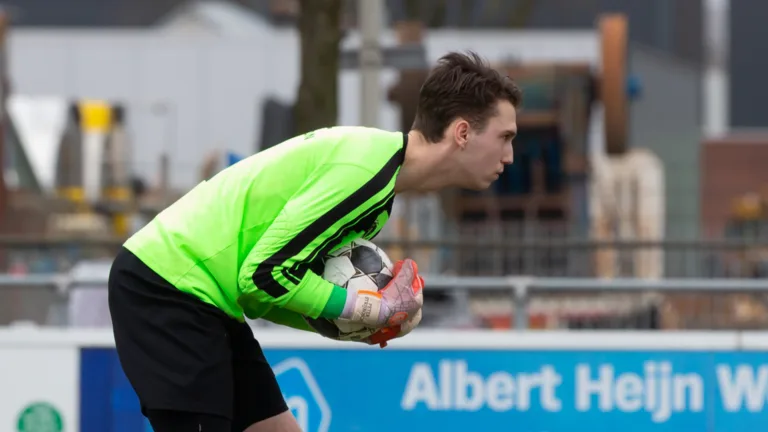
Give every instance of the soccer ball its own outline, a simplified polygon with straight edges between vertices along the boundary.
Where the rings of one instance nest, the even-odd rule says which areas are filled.
[[[358,239],[332,252],[325,258],[323,278],[328,281],[348,290],[357,291],[364,290],[376,292],[389,284],[393,277],[393,265],[386,253],[373,243],[363,239]],[[373,329],[341,319],[333,320],[322,318],[314,319],[306,317],[307,321],[312,328],[322,335],[333,339],[344,340],[361,340],[375,333],[378,329]]]

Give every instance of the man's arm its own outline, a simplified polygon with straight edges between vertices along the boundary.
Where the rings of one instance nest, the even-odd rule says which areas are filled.
[[[315,332],[315,330],[311,327],[303,316],[295,312],[280,308],[272,308],[268,313],[261,318],[276,324],[290,327],[296,329],[311,332]]]
[[[337,318],[342,312],[346,299],[346,291],[326,281],[310,270],[310,263],[321,258],[333,248],[361,235],[368,227],[368,219],[382,210],[393,196],[395,177],[401,158],[395,153],[377,173],[353,164],[328,164],[318,168],[302,187],[286,204],[281,212],[248,255],[240,271],[238,279],[242,293],[253,295],[258,301],[314,318],[320,317]]]

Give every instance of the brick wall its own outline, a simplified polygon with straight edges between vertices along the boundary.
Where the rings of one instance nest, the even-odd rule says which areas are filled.
[[[763,193],[768,191],[768,134],[751,133],[735,135],[703,143],[701,155],[701,186],[700,190],[701,220],[702,229],[707,233],[721,234],[732,212],[734,199],[747,193]]]

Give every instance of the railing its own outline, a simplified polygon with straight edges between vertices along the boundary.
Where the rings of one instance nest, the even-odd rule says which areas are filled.
[[[414,256],[419,263],[428,265],[431,273],[451,273],[464,275],[499,276],[510,274],[521,274],[545,277],[596,277],[596,262],[598,253],[611,252],[617,256],[615,273],[617,277],[633,277],[636,251],[662,250],[663,256],[661,265],[663,277],[686,278],[727,278],[734,277],[747,278],[768,276],[768,242],[744,240],[667,240],[658,242],[640,241],[604,242],[586,239],[569,239],[557,238],[533,240],[522,240],[487,233],[479,234],[471,238],[409,241],[400,239],[376,239],[376,243],[388,250],[395,250],[404,256]]]
[[[393,255],[413,256],[425,272],[433,274],[456,274],[464,276],[501,276],[510,274],[529,275],[540,277],[571,277],[586,278],[597,277],[595,266],[597,253],[609,251],[617,254],[616,277],[634,277],[633,264],[634,252],[646,250],[661,250],[663,254],[663,276],[675,278],[741,278],[768,277],[768,241],[714,240],[644,242],[636,241],[602,242],[586,239],[565,239],[556,237],[536,240],[522,240],[516,235],[496,235],[489,231],[469,234],[460,239],[416,240],[380,237],[374,241]],[[34,239],[10,236],[0,236],[0,272],[50,273],[67,271],[81,260],[114,257],[122,242],[114,238],[44,238]]]
[[[470,277],[426,275],[427,295],[423,326],[456,327],[488,327],[526,329],[617,329],[745,329],[768,328],[768,279],[666,279],[662,280],[516,277]],[[79,265],[74,272],[46,275],[16,275],[0,274],[0,325],[18,321],[26,321],[57,326],[106,326],[109,322],[106,298],[108,260],[85,269]]]
[[[652,329],[748,329],[768,327],[768,279],[663,279],[659,280],[617,279],[512,277],[460,277],[432,276],[425,279],[429,291],[444,291],[450,293],[455,315],[470,310],[477,316],[485,316],[487,325],[520,329],[534,328],[549,329],[615,328]]]

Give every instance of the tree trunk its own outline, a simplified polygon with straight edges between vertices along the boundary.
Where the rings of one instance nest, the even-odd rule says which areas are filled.
[[[338,80],[341,33],[342,0],[300,0],[300,10],[298,24],[301,42],[301,80],[296,105],[294,109],[296,133],[297,135],[321,128],[336,125],[338,120]]]

